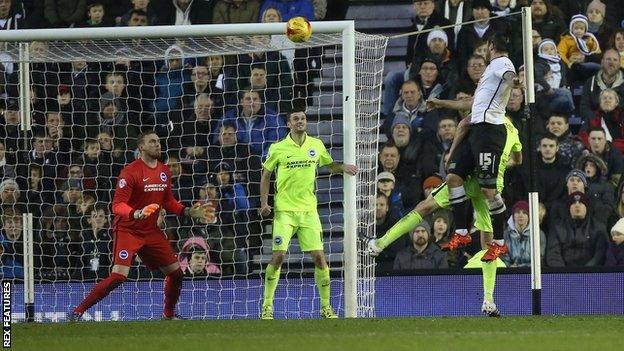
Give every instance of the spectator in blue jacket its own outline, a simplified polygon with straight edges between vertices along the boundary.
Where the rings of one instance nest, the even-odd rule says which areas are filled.
[[[248,90],[240,92],[240,104],[238,108],[234,108],[226,111],[223,123],[230,123],[236,125],[237,133],[237,139],[239,143],[249,144],[252,150],[265,155],[270,145],[279,140],[287,135],[287,129],[283,118],[273,111],[265,106],[258,91]]]
[[[259,12],[260,14],[264,14],[265,10],[272,7],[277,9],[281,13],[283,21],[287,21],[293,17],[301,16],[305,18],[310,21],[314,20],[314,8],[311,0],[265,0]],[[259,18],[259,22],[262,22],[262,18]]]
[[[165,52],[165,63],[160,72],[156,73],[156,98],[154,105],[156,112],[164,112],[181,109],[181,97],[183,93],[183,84],[191,81],[189,72],[185,71],[183,65],[183,51],[178,45],[171,45]]]
[[[9,208],[5,210],[1,217],[0,228],[0,248],[1,264],[2,268],[1,273],[3,279],[23,278],[23,245],[21,237],[22,233],[22,215],[20,211]]]

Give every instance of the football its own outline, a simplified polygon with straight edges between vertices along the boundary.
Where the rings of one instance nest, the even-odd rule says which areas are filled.
[[[287,23],[286,34],[289,39],[293,42],[299,43],[309,40],[312,34],[312,30],[311,25],[308,20],[303,17],[292,17]]]

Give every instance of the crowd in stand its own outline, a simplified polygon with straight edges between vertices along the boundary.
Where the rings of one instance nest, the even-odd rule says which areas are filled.
[[[107,276],[111,263],[112,216],[109,208],[120,169],[136,158],[136,137],[142,130],[156,130],[161,137],[164,152],[163,160],[171,170],[174,195],[187,206],[197,203],[212,203],[219,213],[214,223],[190,223],[161,212],[159,223],[178,251],[186,275],[240,275],[249,272],[248,259],[262,247],[263,224],[258,213],[261,161],[269,145],[288,134],[284,116],[292,104],[310,97],[312,79],[319,74],[321,52],[317,49],[259,52],[229,56],[189,57],[182,43],[170,45],[159,60],[119,60],[115,62],[89,62],[83,58],[61,63],[31,63],[31,90],[32,132],[21,131],[19,97],[19,66],[0,50],[0,87],[2,116],[0,123],[0,166],[2,277],[23,277],[22,213],[33,213],[35,270],[37,279],[90,279]],[[295,16],[303,16],[310,20],[333,19],[331,13],[344,12],[339,1],[328,5],[327,0],[30,0],[0,0],[0,26],[1,30],[120,26],[187,25],[218,23],[281,22]],[[52,43],[34,42],[30,45],[31,58],[45,58]],[[282,36],[251,36],[258,45],[286,39]],[[130,276],[152,276],[137,261]]]
[[[155,129],[163,140],[164,160],[172,171],[175,196],[186,204],[211,202],[219,211],[215,223],[192,223],[161,213],[159,223],[178,250],[185,274],[192,276],[246,274],[250,257],[262,244],[263,223],[257,212],[261,161],[270,144],[287,134],[284,114],[295,99],[309,99],[320,69],[322,52],[315,49],[203,57],[186,57],[183,45],[170,45],[161,60],[102,62],[31,63],[31,88],[32,132],[21,131],[18,98],[18,65],[7,59],[0,60],[0,92],[2,99],[0,129],[0,173],[2,264],[4,278],[22,277],[22,213],[33,213],[35,220],[35,262],[37,279],[89,279],[106,276],[110,267],[111,235],[110,199],[121,167],[136,158],[136,137],[143,129]],[[445,176],[444,164],[459,120],[471,112],[455,109],[455,102],[471,98],[486,66],[487,37],[494,32],[505,32],[510,39],[512,61],[522,73],[522,32],[518,15],[491,19],[530,5],[534,23],[533,38],[537,103],[531,114],[535,122],[534,143],[529,145],[522,90],[512,90],[507,112],[521,134],[526,161],[530,150],[536,150],[543,263],[552,267],[624,265],[624,196],[622,183],[624,140],[624,7],[616,0],[414,0],[413,30],[434,30],[408,38],[405,71],[388,72],[384,79],[381,131],[389,140],[380,146],[376,220],[378,237],[441,183]],[[338,18],[344,1],[304,0],[0,0],[0,25],[1,29],[171,25],[286,21],[297,14],[313,20]],[[379,270],[461,268],[479,248],[478,244],[456,253],[442,253],[439,248],[453,230],[453,213],[441,209],[420,226],[387,249],[379,259]],[[503,259],[509,267],[530,265],[527,192],[529,175],[528,162],[508,166],[504,195],[510,215],[504,238],[511,252]],[[49,43],[32,42],[31,54],[45,56]],[[282,36],[254,36],[259,44],[286,39]],[[475,19],[475,23],[442,30],[434,28]],[[138,267],[130,276],[152,275]]]
[[[586,267],[624,265],[624,197],[622,181],[624,143],[624,10],[619,1],[598,0],[414,0],[413,30],[432,30],[411,36],[407,45],[406,70],[390,72],[385,76],[382,102],[383,130],[389,140],[380,147],[377,204],[377,236],[381,235],[445,179],[445,161],[455,133],[457,122],[469,112],[460,110],[457,102],[471,97],[486,66],[487,37],[493,33],[504,33],[509,39],[509,55],[520,74],[524,74],[520,16],[504,16],[530,5],[532,16],[536,105],[530,112],[536,128],[530,132],[524,105],[524,92],[519,89],[512,90],[507,108],[509,117],[520,132],[525,163],[518,165],[508,164],[503,195],[509,210],[509,220],[504,236],[510,251],[503,260],[510,267],[530,266],[528,190],[530,178],[528,163],[530,151],[537,151],[535,178],[540,201],[541,252],[543,264],[550,267]],[[463,266],[482,247],[477,239],[473,247],[450,254],[440,251],[439,245],[447,240],[453,229],[452,212],[442,210],[433,215],[410,235],[384,251],[379,267],[383,269],[432,269]],[[441,29],[436,28],[470,20],[476,23]],[[530,144],[528,134],[535,136]],[[505,17],[489,19],[497,14]]]

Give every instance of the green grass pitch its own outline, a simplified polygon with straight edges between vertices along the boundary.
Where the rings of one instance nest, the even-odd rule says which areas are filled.
[[[624,349],[621,338],[624,333],[624,316],[585,316],[581,317],[505,317],[498,319],[479,317],[457,318],[448,317],[438,318],[350,319],[326,320],[283,320],[267,321],[251,320],[215,321],[94,322],[42,324],[14,324],[12,332],[12,349],[38,351],[65,350],[95,351],[102,350],[129,351],[134,350],[201,351],[224,350],[230,351],[239,350],[291,350],[295,351],[356,350],[394,351],[401,350],[478,350],[482,351],[497,350],[598,350],[603,351]]]

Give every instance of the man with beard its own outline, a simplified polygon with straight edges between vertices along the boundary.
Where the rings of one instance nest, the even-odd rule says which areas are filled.
[[[413,230],[411,245],[399,252],[394,262],[394,270],[436,269],[448,268],[448,263],[446,259],[446,254],[442,252],[438,246],[434,244],[430,244],[429,238],[431,233],[430,225],[424,220]]]
[[[600,108],[600,93],[605,89],[610,88],[615,90],[618,94],[622,103],[624,100],[624,75],[620,67],[620,53],[614,49],[609,49],[604,52],[601,62],[601,68],[594,76],[589,78],[583,85],[583,91],[581,96],[580,109],[580,115],[585,125],[589,120],[595,116],[595,112]]]
[[[177,215],[210,221],[214,219],[214,209],[207,204],[185,207],[174,198],[171,187],[172,174],[167,166],[159,160],[161,153],[160,139],[155,132],[149,131],[139,135],[137,142],[140,154],[139,158],[125,167],[121,172],[117,184],[112,207],[115,217],[113,225],[114,231],[114,240],[113,265],[111,274],[95,286],[87,297],[71,313],[70,320],[75,321],[79,320],[85,311],[100,301],[126,280],[135,254],[139,254],[142,261],[149,269],[159,269],[166,276],[164,290],[165,297],[163,319],[179,319],[175,314],[175,308],[180,294],[183,275],[175,253],[163,232],[157,225],[158,215],[161,207]]]
[[[414,131],[406,118],[397,116],[394,121],[392,127],[392,140],[399,151],[400,155],[400,162],[397,169],[391,172],[397,177],[401,190],[404,195],[404,207],[411,207],[423,198],[420,192],[420,184],[422,180],[419,165],[422,157],[422,134]]]

